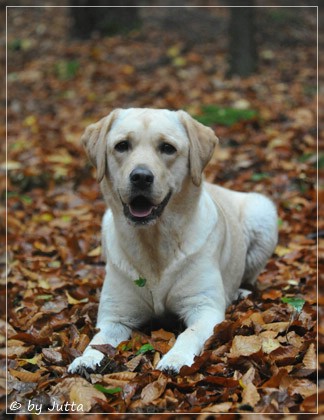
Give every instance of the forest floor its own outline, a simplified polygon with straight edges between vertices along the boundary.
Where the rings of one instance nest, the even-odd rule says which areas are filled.
[[[38,406],[46,414],[54,403],[62,406],[69,411],[93,413],[233,413],[284,413],[315,413],[319,396],[319,411],[324,413],[324,394],[317,391],[317,379],[323,377],[324,356],[320,355],[318,371],[316,352],[324,349],[324,324],[317,325],[317,303],[324,305],[324,298],[317,296],[317,193],[324,198],[324,184],[317,186],[316,9],[258,9],[257,29],[259,50],[259,72],[245,79],[227,77],[228,9],[199,10],[199,16],[170,9],[166,16],[149,9],[142,11],[144,26],[127,35],[84,41],[69,39],[67,9],[42,8],[12,9],[8,12],[8,162],[1,164],[1,188],[7,189],[8,253],[8,271],[5,270],[5,250],[0,254],[3,271],[1,306],[8,304],[8,318],[1,321],[2,367],[8,370],[6,389],[4,376],[1,408],[13,412],[37,412]],[[175,327],[166,329],[161,326],[134,332],[132,338],[115,349],[106,347],[106,364],[96,372],[82,376],[67,374],[68,364],[84,350],[94,333],[100,288],[104,277],[104,266],[101,258],[100,229],[104,205],[94,173],[79,142],[84,127],[109,113],[113,108],[130,106],[183,109],[213,128],[220,139],[220,144],[205,172],[207,180],[235,190],[261,192],[271,197],[278,208],[279,242],[274,254],[259,277],[257,287],[253,294],[232,304],[227,311],[225,321],[215,327],[214,333],[192,367],[183,367],[177,376],[155,370],[158,360],[173,344],[178,331]],[[318,253],[321,264],[324,256],[323,224],[319,224]],[[215,22],[215,34],[200,31],[204,18]],[[319,176],[323,175],[324,162],[322,154],[319,160]],[[5,101],[2,95],[1,116],[5,113]]]

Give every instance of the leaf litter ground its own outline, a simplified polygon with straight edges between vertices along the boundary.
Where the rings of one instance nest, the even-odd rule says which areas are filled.
[[[314,13],[308,10],[303,16],[295,10],[286,14],[289,26],[280,39],[273,38],[270,43],[265,23],[279,24],[270,9],[259,11],[260,73],[246,79],[226,78],[226,34],[222,29],[229,18],[223,8],[211,13],[218,25],[217,41],[198,37],[188,38],[180,31],[165,31],[163,16],[148,9],[143,12],[143,28],[129,35],[80,42],[67,39],[68,17],[65,9],[11,9],[9,13],[8,44],[8,321],[1,321],[2,365],[5,369],[5,330],[8,330],[8,387],[1,395],[8,394],[8,402],[18,401],[22,411],[30,411],[28,404],[41,405],[44,413],[55,403],[60,410],[76,412],[67,402],[81,403],[85,412],[108,413],[315,413],[317,400],[316,285],[316,59]],[[259,278],[257,290],[228,307],[225,321],[216,327],[201,356],[196,357],[193,367],[183,367],[177,376],[154,369],[160,358],[172,346],[182,325],[149,325],[147,329],[134,332],[130,340],[115,349],[108,345],[99,348],[106,355],[104,365],[95,373],[84,372],[83,377],[66,373],[68,364],[84,350],[93,335],[104,268],[100,255],[100,225],[104,206],[94,174],[78,141],[83,129],[118,106],[143,106],[175,109],[184,108],[213,127],[222,142],[206,171],[207,180],[237,190],[262,192],[272,197],[278,207],[280,234],[278,247]],[[319,347],[323,348],[323,327],[321,323]],[[323,257],[324,245],[319,239],[319,257]],[[4,308],[6,296],[3,288],[1,297]],[[320,393],[320,409],[324,405]]]

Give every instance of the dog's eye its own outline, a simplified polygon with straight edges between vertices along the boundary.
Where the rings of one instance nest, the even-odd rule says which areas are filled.
[[[162,143],[160,146],[160,151],[165,154],[170,155],[174,154],[177,151],[175,147],[168,143]]]
[[[129,150],[130,146],[129,142],[126,140],[122,140],[124,141],[121,141],[114,146],[116,147],[114,147],[116,151],[121,152],[119,153],[125,152]]]

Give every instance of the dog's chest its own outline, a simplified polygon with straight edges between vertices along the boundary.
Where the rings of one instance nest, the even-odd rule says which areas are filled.
[[[156,288],[155,290],[154,287],[152,291],[152,288],[150,291],[152,303],[152,307],[154,314],[158,317],[160,317],[164,315],[167,310],[166,305],[164,293],[162,296],[160,291]]]
[[[152,312],[151,316],[162,317],[167,313],[173,310],[170,306],[173,299],[171,299],[173,286],[171,280],[176,278],[170,272],[171,276],[162,276],[157,282],[153,283],[151,280],[147,282],[145,286],[141,292],[145,295],[145,300],[147,301]]]

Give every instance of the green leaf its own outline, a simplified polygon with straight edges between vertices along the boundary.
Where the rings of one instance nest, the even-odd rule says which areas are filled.
[[[16,192],[8,192],[7,195],[8,198],[15,197],[13,198],[17,197],[20,200],[25,204],[30,205],[28,204],[32,204],[33,201],[31,197],[30,196],[17,194]]]
[[[279,217],[277,221],[278,225],[279,230],[283,225],[283,220],[280,218]]]
[[[121,347],[120,347],[122,351],[127,351],[132,349],[132,345],[129,341],[129,343],[121,345]]]
[[[45,294],[43,295],[39,295],[34,299],[41,300],[51,300],[53,296],[49,294]]]
[[[146,283],[146,279],[140,277],[136,280],[134,280],[134,283],[139,287],[144,287]]]
[[[319,154],[318,159],[318,168],[320,169],[324,169],[324,154]]]
[[[249,109],[227,108],[223,108],[213,105],[208,105],[203,107],[202,108],[202,114],[195,117],[198,121],[205,125],[209,125],[218,124],[227,126],[231,126],[240,121],[248,121],[256,118],[257,114],[256,110]]]
[[[310,152],[306,153],[305,153],[297,158],[297,161],[302,163],[306,163],[310,158],[314,157],[314,153],[308,153]]]
[[[282,302],[286,303],[290,305],[299,313],[300,313],[304,305],[305,301],[304,299],[296,297],[283,297],[281,298]]]
[[[153,351],[155,350],[153,346],[149,343],[142,345],[141,348],[137,351],[136,355],[143,354],[149,351]]]
[[[56,75],[59,80],[68,80],[73,79],[76,75],[80,66],[80,63],[76,60],[61,60],[55,64],[55,71]]]
[[[122,388],[120,387],[110,388],[108,389],[103,386],[99,384],[95,384],[94,387],[96,389],[104,393],[112,395],[122,391]]]
[[[250,179],[253,181],[257,181],[255,182],[261,181],[265,179],[268,179],[269,178],[269,174],[265,173],[254,173],[251,177]]]

